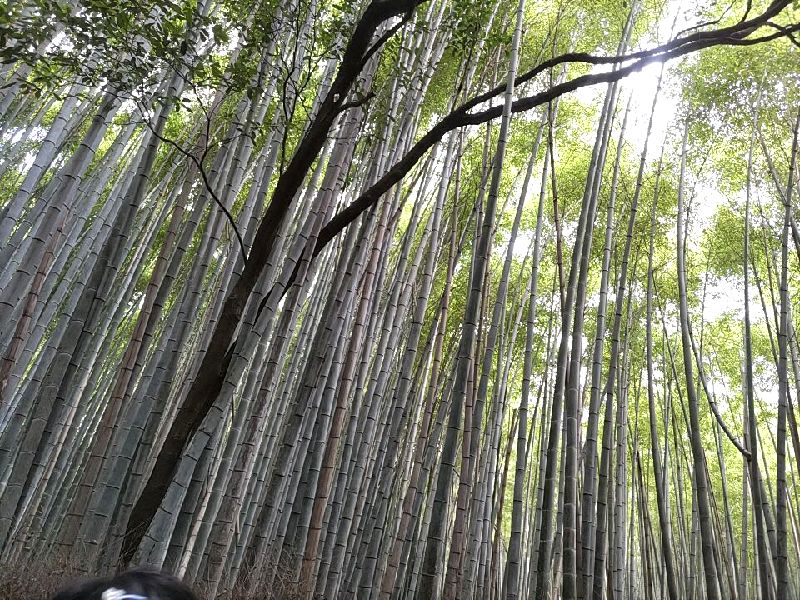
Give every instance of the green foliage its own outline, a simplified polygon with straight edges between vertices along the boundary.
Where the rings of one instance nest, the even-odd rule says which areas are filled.
[[[758,127],[773,152],[776,147],[789,148],[790,125],[796,115],[789,107],[796,106],[800,93],[796,78],[792,77],[800,65],[795,47],[786,39],[769,44],[742,48],[713,48],[694,57],[684,68],[682,74],[682,87],[684,99],[690,109],[692,124],[691,134],[696,146],[701,147],[713,164],[720,177],[720,185],[723,190],[737,192],[744,189],[746,180],[746,157],[751,144],[754,117],[758,119]]]
[[[488,48],[493,48],[499,44],[509,41],[508,37],[495,26],[489,32],[487,37],[485,27],[490,17],[497,9],[496,3],[489,0],[454,0],[450,5],[445,25],[451,32],[451,38],[452,42],[451,51],[460,56],[470,55],[475,50],[475,40],[483,39]]]
[[[743,249],[744,229],[743,214],[734,212],[732,205],[720,205],[713,216],[711,226],[705,230],[703,244],[706,248],[708,259],[708,267],[715,276],[722,277],[741,276],[743,269]]]
[[[84,0],[74,9],[67,3],[56,0],[30,0],[18,4],[8,20],[0,22],[0,63],[18,62],[30,64],[32,71],[26,83],[35,89],[55,89],[65,81],[76,80],[89,87],[105,81],[123,95],[145,89],[157,80],[152,79],[161,68],[176,66],[179,61],[194,60],[195,45],[189,36],[196,35],[202,40],[210,36],[204,28],[210,25],[209,18],[198,13],[195,0],[170,0],[154,2],[145,0],[127,0],[120,2],[104,0]],[[40,47],[49,42],[44,52]]]

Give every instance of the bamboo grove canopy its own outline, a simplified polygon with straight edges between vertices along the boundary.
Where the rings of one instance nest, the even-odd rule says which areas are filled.
[[[800,97],[800,7],[796,1],[565,0],[9,0],[0,23],[0,592],[70,575],[105,573],[133,564],[169,569],[209,598],[556,598],[783,599],[800,597],[800,445],[795,408],[800,389],[799,351],[800,247],[797,150]]]

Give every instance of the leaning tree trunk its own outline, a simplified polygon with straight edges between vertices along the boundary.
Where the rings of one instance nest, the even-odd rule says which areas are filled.
[[[701,551],[704,570],[706,595],[711,600],[717,600],[719,596],[717,570],[714,554],[714,540],[709,493],[709,483],[707,478],[704,451],[701,438],[699,411],[699,406],[692,365],[693,360],[689,326],[688,305],[686,283],[684,217],[684,201],[686,184],[685,177],[687,146],[689,123],[687,118],[683,139],[681,163],[681,174],[678,191],[677,246],[679,310],[685,379],[686,383],[685,387],[689,408],[690,429],[689,431],[693,462],[693,470],[697,500],[698,517],[701,541]]]
[[[667,588],[670,600],[679,600],[680,594],[677,584],[674,561],[670,517],[667,501],[658,435],[654,388],[653,348],[652,329],[653,291],[653,264],[655,229],[657,221],[657,211],[661,165],[660,161],[656,177],[655,188],[650,217],[651,221],[650,226],[647,280],[646,339],[647,390],[648,398],[651,452],[654,476],[662,552],[664,564]]]
[[[459,348],[457,368],[447,432],[442,451],[431,520],[423,561],[422,577],[418,597],[425,599],[438,596],[438,582],[441,559],[444,549],[444,534],[456,457],[457,437],[461,427],[461,417],[467,390],[467,382],[477,334],[477,317],[483,293],[483,282],[492,243],[492,236],[506,144],[511,118],[511,109],[522,30],[521,23],[524,0],[520,0],[517,16],[517,24],[513,38],[504,100],[503,115],[492,167],[492,177],[481,230],[476,240],[476,250],[470,274],[470,283]]]
[[[525,486],[525,473],[528,461],[529,440],[528,435],[528,410],[532,373],[534,330],[536,323],[536,312],[538,289],[540,252],[544,202],[544,197],[540,195],[538,204],[532,253],[532,261],[529,285],[528,313],[526,324],[526,337],[523,364],[523,375],[521,396],[518,419],[517,453],[514,483],[511,532],[505,576],[504,595],[507,600],[516,600],[520,594],[521,553]],[[534,151],[523,188],[522,197],[526,194],[535,156]],[[546,154],[545,166],[548,158]]]
[[[789,297],[788,292],[788,248],[791,213],[791,200],[798,147],[798,130],[800,126],[800,112],[795,123],[787,189],[784,198],[784,220],[781,238],[780,307],[780,318],[778,334],[779,357],[778,362],[779,398],[777,436],[777,481],[776,485],[777,499],[776,516],[777,538],[776,573],[777,587],[776,600],[787,600],[789,592],[789,582],[787,544],[787,499],[788,495],[786,480],[786,426],[788,406],[788,365],[787,358]]]

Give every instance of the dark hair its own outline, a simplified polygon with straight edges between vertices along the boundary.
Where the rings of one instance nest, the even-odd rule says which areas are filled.
[[[92,579],[64,589],[56,594],[51,600],[104,600],[103,593],[113,589],[121,593],[116,594],[110,593],[106,594],[106,598],[130,600],[138,600],[142,598],[148,600],[197,600],[195,594],[184,584],[178,579],[170,575],[156,571],[143,569],[134,569],[113,577]]]

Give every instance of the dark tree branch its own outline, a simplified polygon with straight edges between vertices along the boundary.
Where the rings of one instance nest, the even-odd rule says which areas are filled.
[[[338,108],[338,112],[344,112],[352,108],[356,108],[364,105],[370,100],[375,97],[375,91],[371,91],[363,96],[350,101],[343,104]]]
[[[130,513],[120,554],[120,562],[125,565],[131,562],[171,483],[185,446],[197,430],[218,396],[226,376],[240,320],[266,265],[273,256],[278,233],[311,167],[323,146],[341,106],[368,58],[371,42],[381,24],[389,19],[412,12],[424,0],[372,0],[362,14],[345,48],[335,78],[320,105],[319,111],[299,142],[286,168],[279,176],[265,213],[258,226],[247,261],[239,277],[226,297],[199,368],[167,432],[152,469]]]
[[[698,32],[672,41],[652,49],[613,57],[599,57],[584,53],[568,53],[546,61],[516,79],[516,86],[526,82],[542,72],[555,66],[566,63],[610,64],[635,61],[614,71],[584,75],[552,87],[532,96],[516,100],[512,106],[512,113],[524,112],[581,88],[602,83],[612,83],[640,70],[651,63],[663,62],[710,47],[719,45],[746,46],[767,42],[800,31],[800,24],[795,24],[768,35],[754,38],[747,37],[788,5],[788,0],[778,0],[759,16],[732,26],[713,31]],[[446,116],[423,136],[412,148],[371,187],[333,217],[322,229],[314,250],[315,257],[329,241],[405,176],[431,147],[440,141],[445,134],[454,129],[469,125],[477,125],[499,117],[502,112],[502,106],[491,107],[480,112],[470,113],[471,109],[491,99],[503,91],[504,86],[499,86],[466,102]]]
[[[411,12],[407,12],[403,19],[395,24],[384,33],[365,53],[362,60],[362,67],[370,59],[375,52],[379,49],[404,25],[408,22]]]
[[[790,27],[782,26],[771,21],[767,21],[766,25],[775,29],[784,34],[795,46],[800,47],[800,40],[794,36],[794,32],[798,31],[796,27]]]

